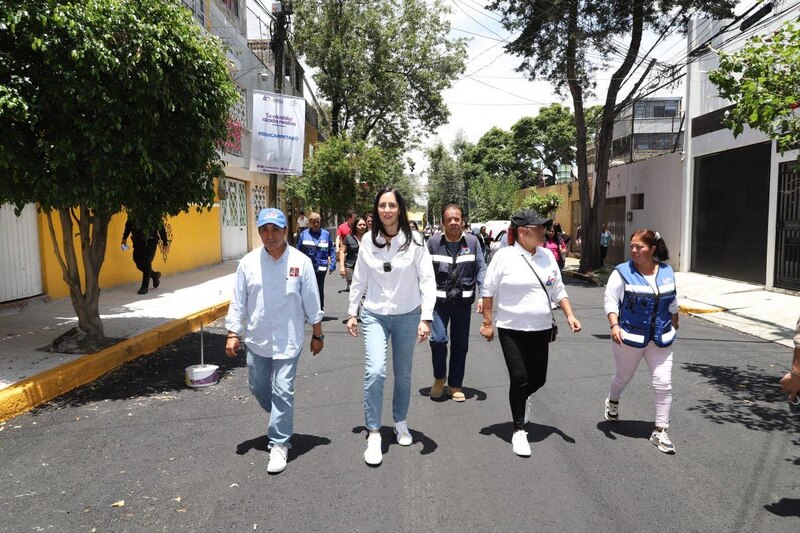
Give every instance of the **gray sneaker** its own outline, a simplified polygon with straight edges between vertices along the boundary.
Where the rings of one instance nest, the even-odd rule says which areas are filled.
[[[609,421],[614,422],[618,421],[619,402],[612,401],[608,398],[606,398],[605,403],[605,410],[604,415],[605,419]]]
[[[656,428],[652,433],[649,440],[662,452],[668,454],[675,454],[675,448],[668,435],[666,428]]]

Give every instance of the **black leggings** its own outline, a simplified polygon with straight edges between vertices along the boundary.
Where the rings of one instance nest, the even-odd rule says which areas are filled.
[[[523,424],[527,398],[534,393],[545,384],[547,372],[549,348],[550,329],[539,331],[521,331],[509,329],[498,328],[499,339],[510,377],[509,400],[515,429],[523,429]]]

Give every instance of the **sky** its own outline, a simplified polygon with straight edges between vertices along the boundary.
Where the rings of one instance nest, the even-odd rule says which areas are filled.
[[[556,102],[572,108],[570,99],[561,99],[547,81],[528,81],[522,74],[515,71],[521,60],[504,52],[504,44],[514,38],[502,27],[499,14],[484,9],[489,0],[441,0],[450,10],[451,38],[469,37],[466,70],[443,95],[450,112],[450,121],[422,142],[422,149],[433,146],[440,141],[449,147],[459,130],[473,143],[494,126],[507,130],[523,116],[535,116],[540,108]],[[655,57],[662,63],[675,64],[685,60],[687,49],[685,38],[677,33],[661,41],[654,34],[645,34],[641,50],[645,51],[656,45],[650,57]],[[422,174],[421,181],[425,181],[424,171],[428,166],[422,150],[416,150],[410,154],[415,163],[415,173]],[[598,85],[597,94],[603,97],[614,66],[607,71],[598,73],[597,79]],[[684,87],[680,84],[654,92],[654,96],[683,96]],[[248,1],[248,8],[258,9],[258,5],[270,5],[269,0]],[[741,12],[758,0],[743,0],[736,11]],[[616,39],[624,50],[627,46],[628,38]],[[312,69],[307,68],[306,75],[313,88]],[[623,85],[620,97],[626,95],[630,89],[629,85]],[[253,33],[255,24],[248,21],[249,33]],[[587,106],[601,103],[596,99],[587,101]]]

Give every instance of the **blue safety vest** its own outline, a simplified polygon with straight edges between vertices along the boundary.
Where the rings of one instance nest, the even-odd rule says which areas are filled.
[[[656,290],[646,281],[644,277],[634,266],[633,261],[629,261],[616,267],[625,284],[625,292],[620,304],[619,323],[622,330],[623,343],[635,347],[644,347],[652,340],[659,348],[671,345],[676,335],[676,331],[672,324],[672,314],[669,309],[677,295],[673,269],[668,264],[660,262],[656,278]]]
[[[317,273],[335,269],[336,257],[333,251],[333,244],[331,241],[329,232],[321,228],[320,234],[316,237],[312,234],[310,229],[306,229],[299,234],[297,248],[304,253],[311,259]],[[330,257],[330,265],[327,263]]]
[[[475,299],[475,292],[478,271],[477,260],[477,254],[481,252],[477,239],[474,235],[466,234],[462,235],[458,253],[452,257],[447,248],[447,243],[444,233],[434,235],[426,241],[432,258],[437,286],[436,290],[437,304],[471,304]]]

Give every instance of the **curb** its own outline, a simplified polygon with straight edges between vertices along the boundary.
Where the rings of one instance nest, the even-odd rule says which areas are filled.
[[[594,284],[600,286],[604,286],[605,284],[599,277],[592,275],[583,274],[579,272],[571,270],[563,270],[561,274],[570,277],[577,278]]]
[[[0,390],[0,422],[10,419],[26,412],[37,406],[85,384],[92,382],[104,374],[138,357],[151,354],[160,348],[225,315],[228,309],[229,300],[207,308],[199,312],[174,320],[95,353],[86,355],[57,367],[45,371]]]
[[[725,312],[729,309],[722,307],[717,307],[713,306],[709,307],[694,307],[684,304],[679,304],[679,312],[687,314],[707,314],[721,312]]]

